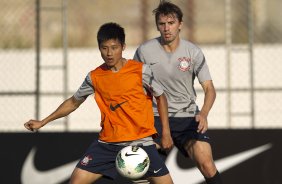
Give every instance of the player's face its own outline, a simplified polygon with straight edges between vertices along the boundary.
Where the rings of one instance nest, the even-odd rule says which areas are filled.
[[[125,45],[123,45],[116,39],[111,39],[101,43],[99,49],[102,57],[104,61],[109,68],[115,67],[116,68],[120,68],[121,65],[122,67],[122,53],[125,47]]]
[[[179,38],[179,33],[182,26],[182,22],[179,22],[179,21],[175,15],[165,15],[161,14],[158,19],[157,24],[158,31],[160,32],[162,40],[165,44],[168,44],[174,41],[178,38]]]

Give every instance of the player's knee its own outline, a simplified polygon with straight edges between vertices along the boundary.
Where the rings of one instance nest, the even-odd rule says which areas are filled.
[[[213,177],[217,171],[217,170],[213,162],[214,161],[208,161],[201,163],[199,166],[200,169],[204,176],[208,178]]]

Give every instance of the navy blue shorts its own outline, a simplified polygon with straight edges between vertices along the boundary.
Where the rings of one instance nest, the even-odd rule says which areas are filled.
[[[188,155],[184,147],[187,141],[191,140],[195,140],[204,141],[209,143],[210,138],[206,132],[202,134],[197,132],[198,126],[198,122],[196,122],[195,117],[169,117],[169,121],[171,133],[172,138],[174,142],[174,144],[184,156],[188,157]],[[162,130],[160,119],[158,116],[155,116],[155,126],[159,134],[159,136],[155,139],[153,140],[157,143],[160,144],[161,140]]]
[[[113,179],[117,177],[118,173],[115,167],[115,161],[117,153],[126,146],[108,144],[102,143],[97,140],[95,140],[87,150],[85,154],[81,158],[76,167],[94,173],[101,174],[106,177]],[[169,172],[164,162],[158,153],[155,145],[148,146],[141,146],[147,153],[150,159],[150,164],[147,174],[142,178],[153,177],[162,176],[168,174]]]

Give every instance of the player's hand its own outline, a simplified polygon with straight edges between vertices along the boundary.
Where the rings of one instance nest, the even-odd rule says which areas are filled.
[[[196,114],[196,118],[195,116],[197,122],[200,124],[198,124],[198,128],[197,132],[201,133],[205,133],[207,131],[208,127],[208,125],[207,116],[203,115],[200,113],[197,115]]]
[[[170,134],[168,135],[164,135],[163,133],[161,140],[161,149],[168,151],[170,151],[173,147],[174,143],[173,145],[173,141],[172,138]]]
[[[34,120],[30,120],[24,124],[25,128],[29,130],[34,132],[41,128],[43,125],[42,121]]]

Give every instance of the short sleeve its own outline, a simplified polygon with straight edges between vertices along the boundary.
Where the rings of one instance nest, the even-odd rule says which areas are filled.
[[[86,99],[89,95],[93,94],[94,92],[95,91],[93,86],[92,83],[90,75],[90,73],[88,73],[88,74],[80,87],[76,92],[74,95],[75,99],[80,100]]]
[[[133,59],[140,62],[144,62],[144,57],[142,56],[141,49],[142,48],[138,47],[134,55]]]
[[[199,51],[194,59],[195,61],[194,72],[198,79],[200,83],[201,83],[208,80],[212,80],[207,63],[204,55],[200,49]]]
[[[164,92],[162,87],[156,82],[154,78],[153,73],[149,65],[143,64],[142,74],[143,84],[143,85],[146,89],[147,90],[156,97],[162,95],[163,93]]]

